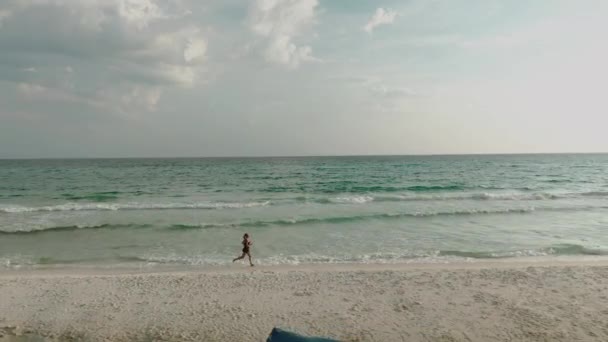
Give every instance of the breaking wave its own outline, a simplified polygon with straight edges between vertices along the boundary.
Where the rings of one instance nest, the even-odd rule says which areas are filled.
[[[59,205],[36,207],[28,207],[13,205],[0,207],[0,212],[9,213],[37,212],[68,211],[93,211],[97,210],[102,211],[135,210],[157,210],[180,209],[233,209],[257,207],[269,205],[270,201],[262,202],[248,202],[244,203],[232,202],[211,202],[189,203],[97,203],[68,203]]]
[[[294,203],[341,204],[363,204],[374,202],[457,201],[461,200],[476,201],[536,201],[594,197],[599,198],[608,197],[608,192],[600,191],[568,193],[528,193],[524,192],[510,193],[443,193],[415,194],[411,193],[399,194],[380,194],[350,195],[346,194],[341,196],[331,197],[299,196],[299,197],[272,199],[267,198],[263,200],[256,199],[246,202],[217,202],[147,203],[130,202],[124,203],[107,202],[85,203],[70,202],[56,205],[33,207],[5,204],[0,206],[0,213],[52,212],[57,211],[109,211],[132,210],[161,210],[180,209],[184,210],[191,209],[205,210],[224,209],[238,209]]]

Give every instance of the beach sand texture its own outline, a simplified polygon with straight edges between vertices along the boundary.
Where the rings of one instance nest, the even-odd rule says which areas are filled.
[[[608,341],[608,267],[603,263],[571,264],[501,264],[413,266],[400,265],[267,267],[251,269],[238,265],[227,270],[157,272],[153,273],[63,270],[2,273],[0,277],[0,332],[4,341],[27,340],[16,336],[44,336],[45,340],[122,341],[263,341],[275,325],[305,334],[325,336],[346,341]]]

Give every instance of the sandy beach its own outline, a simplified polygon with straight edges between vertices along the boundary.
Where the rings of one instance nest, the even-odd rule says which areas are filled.
[[[608,341],[608,262],[590,261],[481,262],[468,264],[366,265],[287,266],[249,268],[242,265],[221,269],[145,270],[62,269],[27,271],[4,271],[0,275],[0,333],[3,341],[65,340],[102,341],[263,341],[275,325],[305,334],[323,336],[347,341]]]

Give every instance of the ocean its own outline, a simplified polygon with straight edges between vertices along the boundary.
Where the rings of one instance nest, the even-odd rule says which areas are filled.
[[[98,266],[227,265],[240,254],[242,234],[246,232],[252,236],[254,262],[259,264],[435,262],[472,261],[485,259],[598,255],[608,255],[608,154],[571,155],[370,156],[360,157],[133,159],[0,160],[0,268],[24,268],[74,265]]]

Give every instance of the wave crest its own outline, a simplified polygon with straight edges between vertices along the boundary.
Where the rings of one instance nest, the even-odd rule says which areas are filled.
[[[233,209],[257,207],[269,205],[270,201],[262,202],[249,202],[245,203],[231,202],[210,202],[188,203],[122,203],[68,203],[59,205],[38,207],[28,207],[12,205],[0,207],[0,212],[9,213],[40,212],[67,211],[92,211],[96,210],[103,211],[134,210],[157,210],[180,209],[205,209],[209,210],[218,209]]]
[[[274,198],[252,199],[248,202],[206,202],[148,203],[128,202],[124,203],[108,202],[81,203],[71,202],[62,204],[36,207],[6,204],[0,206],[0,213],[54,212],[59,211],[96,211],[145,210],[195,209],[202,210],[227,209],[239,209],[284,204],[299,203],[338,204],[364,204],[375,202],[458,201],[540,201],[581,198],[601,198],[608,197],[608,191],[591,191],[587,192],[553,193],[532,193],[520,192],[504,193],[498,192],[466,193],[458,192],[452,193],[448,192],[440,193],[403,193],[399,194],[381,193],[373,193],[357,195],[350,195],[346,194],[334,197],[296,196],[298,197],[273,199]]]
[[[91,230],[104,229],[126,229],[139,228],[137,229],[152,227],[152,224],[99,224],[97,225],[78,225],[56,226],[47,227],[28,230],[12,230],[12,231],[0,229],[0,235],[17,235],[36,234],[52,232],[68,232],[80,230],[86,230],[93,229]]]
[[[524,214],[533,212],[539,210],[554,210],[549,208],[545,209],[538,209],[530,207],[528,208],[514,208],[490,210],[463,210],[427,212],[391,213],[372,214],[366,215],[340,216],[318,218],[310,217],[269,220],[263,220],[247,221],[231,223],[220,223],[198,224],[191,225],[187,224],[172,225],[170,228],[180,230],[218,228],[257,228],[273,226],[287,226],[300,225],[323,224],[336,224],[378,219],[422,218],[428,217],[445,216],[479,215],[506,214]],[[569,210],[578,210],[575,208],[569,208]]]

